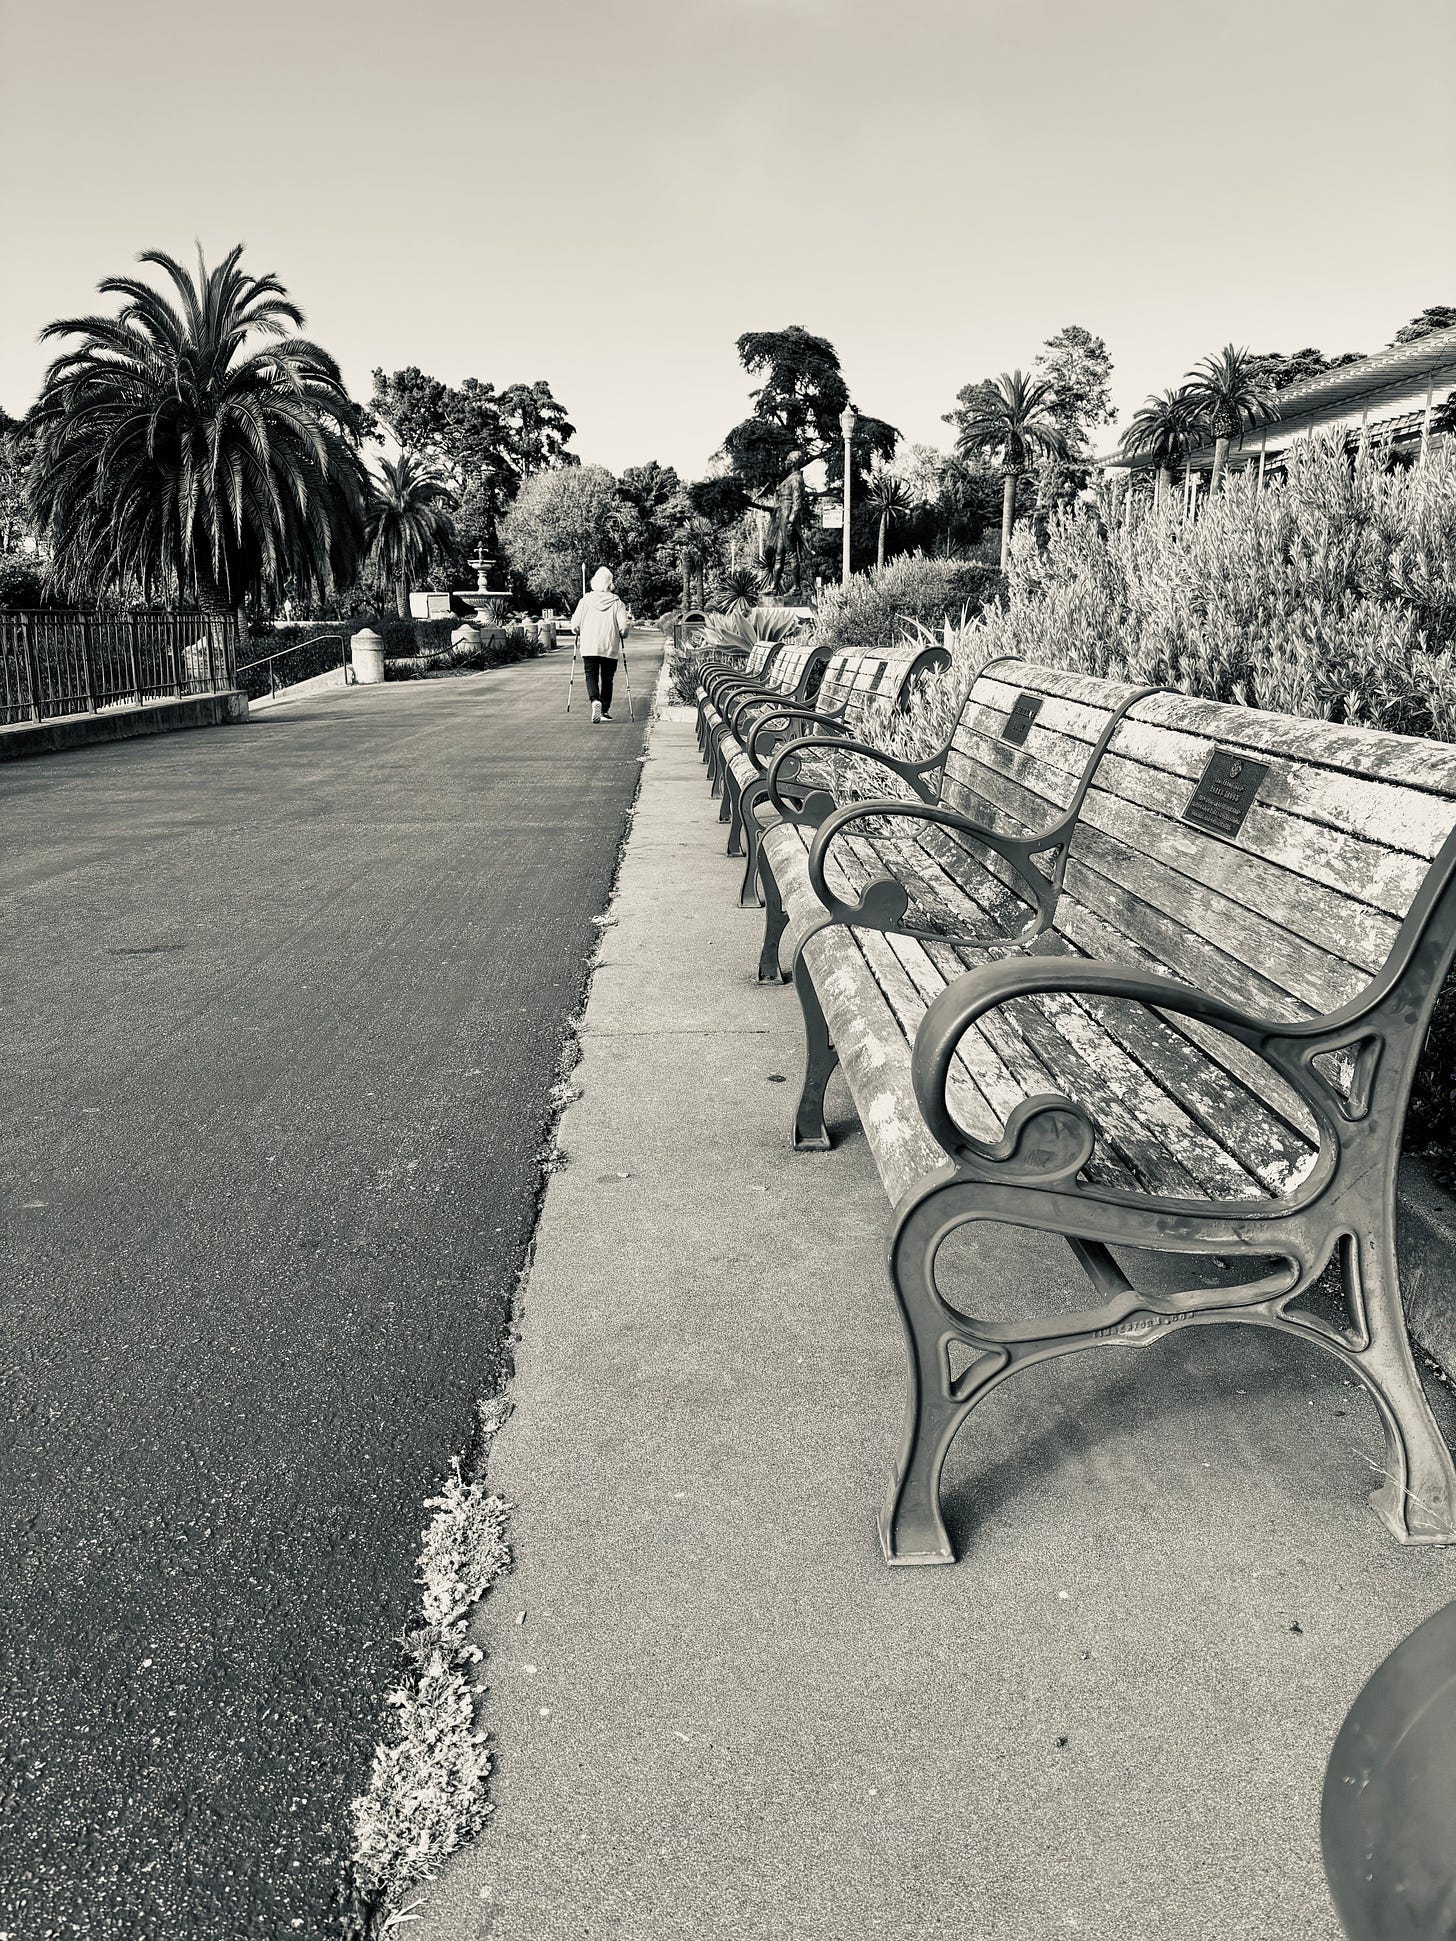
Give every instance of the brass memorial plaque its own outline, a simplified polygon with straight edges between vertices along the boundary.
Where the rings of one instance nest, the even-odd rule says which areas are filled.
[[[1012,745],[1021,746],[1025,744],[1031,727],[1041,709],[1043,696],[1023,690],[1014,702],[999,738]]]
[[[1238,833],[1261,784],[1268,772],[1268,765],[1221,750],[1214,750],[1183,814],[1183,819],[1219,835],[1230,837]]]

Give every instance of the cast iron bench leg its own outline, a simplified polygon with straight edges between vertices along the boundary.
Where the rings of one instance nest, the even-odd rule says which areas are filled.
[[[765,928],[758,969],[758,982],[787,982],[789,975],[782,970],[780,962],[780,944],[787,925],[787,920],[778,886],[765,856],[760,847],[758,863],[758,876],[765,913]]]
[[[891,1279],[906,1336],[908,1381],[904,1427],[896,1475],[877,1522],[883,1553],[889,1565],[954,1564],[956,1557],[940,1511],[940,1482],[946,1454],[971,1407],[1014,1365],[1006,1351],[986,1351],[967,1368],[952,1392],[948,1346],[960,1332],[952,1325],[934,1284],[934,1258],[946,1232],[947,1220],[969,1191],[963,1182],[924,1188],[900,1209],[891,1246]]]
[[[729,858],[742,856],[744,825],[741,785],[736,777],[730,773],[725,788],[725,800],[729,805],[729,819],[730,825],[726,851]]]
[[[805,1077],[795,1117],[793,1143],[797,1150],[828,1150],[831,1144],[824,1120],[824,1102],[827,1085],[838,1063],[838,1053],[831,1040],[826,1020],[804,953],[806,943],[825,925],[821,924],[807,934],[794,953],[792,975],[802,1012],[805,1030]]]
[[[1353,1358],[1376,1402],[1386,1435],[1386,1478],[1370,1499],[1377,1513],[1402,1543],[1449,1543],[1456,1534],[1456,1476],[1449,1451],[1427,1403],[1410,1348],[1400,1291],[1394,1244],[1395,1210],[1392,1202],[1382,1226],[1345,1241],[1342,1264],[1347,1295],[1355,1319],[1362,1317],[1368,1342]]]
[[[754,782],[744,794],[740,803],[740,816],[744,839],[745,867],[739,898],[741,907],[751,907],[760,900],[756,892],[756,881],[759,871],[759,853],[761,842],[761,825],[758,820],[757,809],[766,796],[766,787],[761,779]]]

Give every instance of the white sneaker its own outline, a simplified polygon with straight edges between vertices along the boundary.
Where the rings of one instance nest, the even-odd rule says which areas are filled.
[[[602,707],[599,701],[593,701],[591,708],[591,719],[593,724],[597,724],[601,722],[603,718],[603,712]]]

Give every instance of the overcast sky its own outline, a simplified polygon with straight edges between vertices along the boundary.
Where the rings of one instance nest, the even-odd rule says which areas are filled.
[[[0,404],[17,413],[33,399],[47,358],[35,338],[45,320],[94,308],[94,284],[149,246],[216,256],[243,238],[250,268],[277,271],[362,397],[373,366],[417,365],[446,379],[549,380],[579,428],[578,450],[617,469],[655,456],[697,476],[747,401],[733,343],[740,331],[799,323],[836,344],[856,402],[918,440],[948,442],[940,418],[963,383],[1031,360],[1046,335],[1075,321],[1106,337],[1122,414],[1229,339],[1261,349],[1375,350],[1427,303],[1456,301],[1456,6],[1443,0],[845,0],[408,0],[0,0],[0,263]]]

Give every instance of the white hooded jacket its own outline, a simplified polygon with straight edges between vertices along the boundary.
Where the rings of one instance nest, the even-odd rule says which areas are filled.
[[[622,641],[630,626],[630,618],[626,607],[613,591],[613,576],[609,568],[600,567],[593,577],[590,592],[583,596],[572,616],[572,624],[576,628],[580,654],[614,661],[618,658]]]

